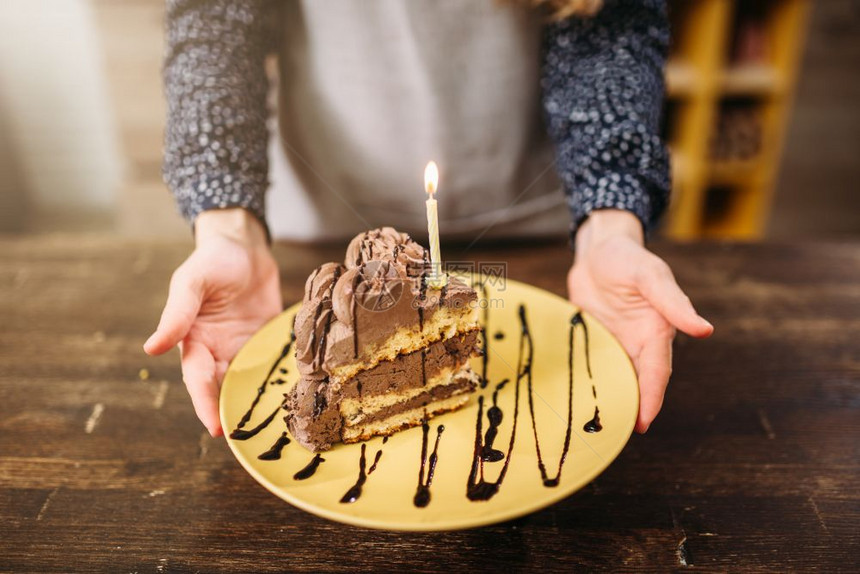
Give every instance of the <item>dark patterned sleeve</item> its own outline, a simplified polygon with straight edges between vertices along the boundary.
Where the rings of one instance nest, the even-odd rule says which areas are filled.
[[[268,39],[264,16],[264,0],[167,0],[167,50],[163,71],[168,111],[165,141],[163,176],[175,198],[182,215],[191,223],[204,210],[237,207],[246,208],[265,224],[264,198],[268,182],[266,95],[268,87],[264,66]]]
[[[545,33],[542,78],[542,97],[549,132],[556,145],[557,164],[572,215],[571,236],[593,210],[608,208],[628,210],[638,216],[646,231],[651,230],[666,207],[670,190],[669,154],[660,137],[660,118],[664,92],[663,70],[669,43],[669,28],[665,0],[607,0],[602,10],[593,18],[566,20],[548,25]]]

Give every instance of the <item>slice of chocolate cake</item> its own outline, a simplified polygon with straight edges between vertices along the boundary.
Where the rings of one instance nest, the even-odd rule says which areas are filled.
[[[356,442],[421,424],[425,418],[463,406],[476,386],[477,376],[470,368],[469,359],[478,353],[477,293],[459,278],[450,277],[446,286],[435,290],[426,281],[430,268],[425,249],[405,234],[388,227],[362,233],[350,242],[344,264],[327,263],[316,269],[306,282],[303,304],[295,319],[296,360],[301,378],[288,396],[289,414],[286,418],[293,438],[312,451],[326,450],[337,442]]]

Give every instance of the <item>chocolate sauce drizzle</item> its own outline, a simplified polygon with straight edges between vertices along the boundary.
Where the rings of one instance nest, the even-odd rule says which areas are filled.
[[[356,255],[355,266],[359,266],[364,260],[364,262],[372,260],[373,256],[373,242],[370,237],[370,231],[368,231],[363,234],[360,246]],[[373,237],[374,239],[379,237],[381,233],[375,232]]]
[[[422,440],[421,461],[419,472],[417,489],[413,499],[413,502],[416,507],[423,508],[429,505],[431,498],[430,488],[434,477],[436,465],[438,461],[438,449],[441,436],[445,429],[444,425],[437,426],[437,432],[433,450],[428,461],[427,457],[428,437],[430,426],[425,419],[422,425],[423,436]],[[427,469],[426,480],[425,477],[425,464]]]
[[[359,462],[359,474],[355,484],[346,492],[340,500],[340,503],[353,503],[358,500],[362,493],[362,488],[367,479],[366,466],[366,443],[361,443],[361,452]]]
[[[494,339],[497,340],[502,340],[505,338],[505,334],[501,331],[497,331],[494,335]]]
[[[526,319],[524,305],[519,306],[519,315],[521,326],[521,334],[517,365],[517,373],[515,385],[514,411],[511,436],[503,466],[498,477],[495,482],[487,482],[484,477],[484,468],[482,432],[484,397],[478,396],[478,414],[476,424],[474,449],[472,457],[472,464],[467,483],[467,498],[472,501],[488,501],[497,493],[503,482],[508,470],[516,438],[519,407],[520,382],[526,376],[531,376],[533,356],[533,348]]]
[[[294,474],[294,480],[305,480],[314,475],[321,462],[325,462],[325,458],[322,458],[321,453],[317,453],[304,468]]]
[[[484,439],[481,456],[484,462],[498,462],[504,458],[504,453],[498,450],[493,448],[493,446],[498,430],[503,418],[503,411],[497,406],[498,395],[499,391],[509,382],[509,379],[505,379],[497,384],[492,395],[493,406],[487,412],[487,416],[489,423]]]
[[[562,471],[569,450],[572,430],[573,398],[574,345],[575,329],[577,325],[585,326],[580,314],[578,313],[571,317],[569,328],[568,379],[568,406],[567,425],[563,447],[555,477],[549,477],[542,456],[534,411],[534,403],[531,371],[528,376],[528,387],[529,407],[536,450],[538,467],[544,486],[549,487],[555,487],[559,484]],[[524,316],[525,310],[521,305],[520,314]],[[529,345],[532,346],[531,337],[528,334]]]
[[[583,331],[585,344],[585,352],[587,372],[589,377],[592,381],[591,388],[593,397],[595,401],[595,409],[593,418],[584,424],[583,429],[585,432],[592,433],[600,432],[603,428],[599,416],[599,409],[596,401],[598,396],[596,386],[593,381],[590,359],[590,349],[588,328],[581,313],[577,313],[572,319],[571,324],[575,326],[581,326]]]
[[[367,472],[368,476],[376,470],[378,464],[382,456],[383,452],[381,449],[376,452],[373,462]]]
[[[231,439],[243,441],[255,436],[269,425],[281,409],[282,409],[283,405],[279,405],[272,413],[257,426],[249,430],[244,430],[238,427],[230,433],[230,437]]]
[[[420,331],[423,331],[424,323],[424,303],[426,299],[426,294],[427,286],[426,277],[429,267],[429,262],[427,252],[425,249],[423,258],[424,262],[421,273],[419,283],[419,302],[417,308],[419,323],[419,327]]]
[[[292,441],[287,437],[287,433],[285,430],[272,446],[266,451],[258,456],[258,459],[263,460],[276,460],[280,459],[283,448]]]
[[[600,432],[603,428],[599,416],[599,409],[596,405],[593,418],[584,425],[583,428],[584,432],[593,433]]]
[[[426,387],[427,383],[426,374],[426,368],[425,364],[426,358],[426,349],[422,348],[421,351],[421,364],[422,386]]]
[[[295,331],[293,330],[289,341],[283,348],[279,356],[274,362],[262,383],[257,389],[257,393],[247,411],[242,417],[238,423],[235,430],[230,434],[231,438],[237,438],[232,435],[239,433],[242,428],[247,424],[251,417],[262,396],[266,390],[268,382],[280,363],[286,358],[290,351],[295,340]],[[268,419],[271,422],[274,415]],[[259,428],[254,434],[260,430]]]
[[[357,286],[360,279],[360,273],[357,272],[353,278],[352,287],[352,326],[352,333],[354,352],[354,358],[358,359],[358,340],[357,317],[357,301],[358,295],[356,292]]]
[[[328,292],[318,305],[315,313],[314,322],[314,327],[311,345],[311,349],[315,349],[315,354],[313,362],[313,367],[318,368],[325,359],[328,336],[334,316],[331,299],[336,284],[341,274],[342,268],[339,266],[335,268]],[[318,345],[316,343],[316,325],[322,312],[327,306],[329,311]]]
[[[571,318],[571,326],[580,326],[583,332],[585,347],[584,345],[587,373],[590,379],[592,379],[592,371],[590,361],[590,350],[589,333],[587,325],[585,322],[581,312],[578,312]],[[595,397],[596,399],[596,390],[594,390]]]
[[[314,395],[313,414],[313,418],[319,418],[322,414],[328,405],[327,400],[325,394],[325,390],[324,386],[328,383],[328,377],[326,377],[325,382],[322,388],[317,389]]]

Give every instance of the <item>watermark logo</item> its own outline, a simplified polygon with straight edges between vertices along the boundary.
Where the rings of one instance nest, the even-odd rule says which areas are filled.
[[[445,263],[445,270],[450,273],[460,273],[480,277],[479,281],[483,284],[493,287],[495,291],[506,291],[507,271],[507,263],[502,261],[501,262],[463,261],[451,261]]]
[[[373,260],[363,265],[362,278],[356,285],[355,292],[356,304],[370,312],[384,312],[396,306],[405,293],[413,298],[411,305],[413,309],[425,308],[441,304],[444,296],[442,291],[427,287],[417,293],[413,292],[415,281],[423,277],[429,283],[432,278],[433,268],[429,262],[407,266],[407,280],[402,279],[397,275],[389,262]],[[457,297],[448,297],[444,299],[444,306],[458,309],[468,307],[483,309],[504,307],[503,298],[484,298],[480,285],[492,287],[494,293],[506,291],[507,271],[507,262],[448,261],[444,265],[444,273],[451,275],[465,275],[473,277],[473,286],[479,290],[478,300],[469,300]]]

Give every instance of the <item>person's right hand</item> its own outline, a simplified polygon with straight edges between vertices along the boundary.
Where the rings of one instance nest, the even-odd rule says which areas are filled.
[[[183,377],[198,417],[213,437],[223,435],[218,412],[220,385],[228,364],[253,333],[282,310],[278,268],[267,243],[263,226],[254,216],[241,208],[203,212],[195,221],[195,250],[171,277],[168,299],[156,330],[143,346],[148,355],[161,355],[179,344]]]

